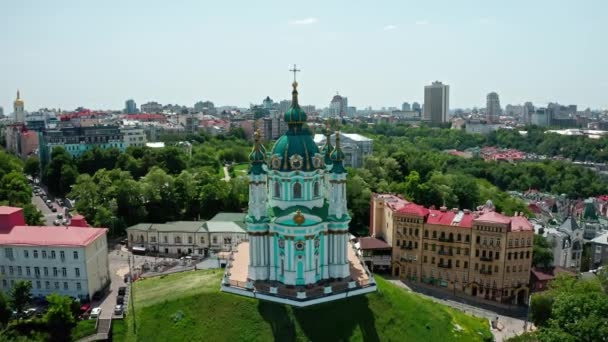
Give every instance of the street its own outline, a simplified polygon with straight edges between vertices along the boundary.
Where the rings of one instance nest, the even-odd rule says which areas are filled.
[[[57,217],[58,212],[63,214],[63,208],[59,206],[56,202],[53,202],[53,205],[57,210],[56,214],[52,212],[41,197],[33,194],[32,197],[32,204],[43,213],[45,225],[49,226],[53,226],[53,222]]]

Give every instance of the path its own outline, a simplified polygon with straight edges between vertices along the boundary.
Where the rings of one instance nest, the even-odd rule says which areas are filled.
[[[229,174],[228,167],[226,166],[223,167],[224,176],[223,180],[227,182],[229,182],[231,178]]]
[[[415,290],[400,280],[394,279],[389,279],[390,282],[400,287],[441,304],[446,305],[472,315],[490,320],[496,319],[498,316],[498,326],[502,329],[491,329],[496,341],[498,342],[505,341],[506,339],[523,333],[523,331],[525,321],[518,318],[502,315],[494,311],[487,308],[482,308],[457,301],[454,300],[439,293],[432,292],[425,288],[424,293],[419,291],[423,290],[417,286]]]

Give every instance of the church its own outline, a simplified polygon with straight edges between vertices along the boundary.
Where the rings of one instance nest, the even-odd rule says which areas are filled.
[[[299,306],[305,306],[375,291],[376,285],[373,276],[358,256],[349,240],[349,223],[351,219],[347,209],[346,184],[347,173],[343,164],[344,154],[341,149],[339,132],[335,133],[335,146],[331,146],[331,139],[326,139],[326,144],[319,150],[313,139],[313,135],[306,125],[307,115],[298,104],[298,93],[294,67],[294,77],[291,108],[283,115],[288,127],[287,132],[276,141],[271,151],[267,152],[256,132],[250,158],[249,179],[249,206],[246,222],[248,241],[242,242],[232,254],[222,284],[222,291]],[[326,135],[332,135],[328,129]]]

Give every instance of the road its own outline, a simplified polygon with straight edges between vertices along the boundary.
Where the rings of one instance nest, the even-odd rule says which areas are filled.
[[[500,329],[491,329],[496,341],[499,342],[504,341],[509,338],[523,333],[525,321],[521,319],[503,315],[497,312],[487,308],[482,308],[468,304],[453,300],[441,293],[430,293],[426,288],[423,293],[417,290],[415,291],[406,284],[401,281],[396,279],[388,280],[398,286],[402,287],[419,295],[427,298],[441,304],[446,305],[472,315],[490,320],[498,319],[498,325]]]
[[[53,226],[53,222],[57,217],[57,213],[63,213],[63,209],[55,202],[53,202],[53,207],[57,208],[57,212],[53,213],[47,206],[40,196],[34,195],[32,197],[32,204],[41,211],[44,216],[45,225]]]

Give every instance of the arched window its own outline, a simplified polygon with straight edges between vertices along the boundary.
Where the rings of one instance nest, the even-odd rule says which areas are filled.
[[[178,244],[181,243],[181,237],[177,236],[174,238],[174,243]]]
[[[293,187],[293,197],[294,199],[298,199],[302,198],[302,185],[298,182],[296,182]]]
[[[279,198],[281,197],[280,184],[278,181],[275,181],[274,184],[274,197]]]
[[[144,238],[143,235],[140,235],[139,239],[140,240],[138,241],[143,243],[144,242]]]
[[[318,181],[314,183],[314,197],[318,197],[319,195],[319,183]]]
[[[164,236],[164,243],[168,243],[168,237],[166,236]]]

